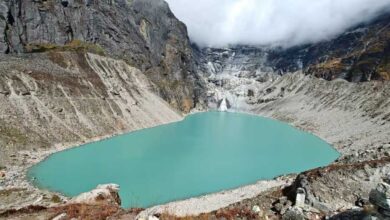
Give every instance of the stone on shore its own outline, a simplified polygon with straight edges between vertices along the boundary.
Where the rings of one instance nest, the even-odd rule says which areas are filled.
[[[390,217],[390,184],[388,180],[381,183],[379,183],[377,187],[370,192],[369,199],[371,203],[378,207],[378,209],[380,213],[386,215],[384,216]]]
[[[120,206],[121,204],[121,200],[119,196],[119,189],[120,189],[119,185],[115,184],[106,184],[104,185],[98,185],[97,188],[89,192],[83,193],[74,198],[69,201],[69,203],[78,203],[95,204],[99,204],[103,203],[112,204]]]

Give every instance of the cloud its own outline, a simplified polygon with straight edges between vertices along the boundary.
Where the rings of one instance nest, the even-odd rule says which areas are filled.
[[[332,38],[345,31],[349,28],[362,22],[368,21],[384,11],[390,11],[390,0],[167,0],[174,14],[187,25],[190,37],[194,42],[201,46],[206,46],[223,47],[234,44],[262,45],[268,45],[288,47],[306,43],[312,43]]]

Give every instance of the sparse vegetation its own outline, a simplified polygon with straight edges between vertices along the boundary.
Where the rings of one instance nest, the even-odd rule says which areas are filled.
[[[14,193],[19,193],[19,194],[23,192],[25,190],[21,188],[11,188],[13,189],[9,189],[1,190],[0,192],[0,196],[10,196]]]
[[[211,214],[207,213],[208,214],[202,214],[198,216],[194,216],[178,217],[168,214],[163,214],[159,216],[159,219],[164,220],[206,220],[215,219],[215,217],[213,218]]]
[[[53,195],[51,199],[52,202],[55,203],[59,203],[63,200],[57,195]]]
[[[77,51],[94,53],[96,54],[103,55],[105,54],[104,50],[99,44],[95,44],[79,40],[74,40],[64,45],[60,45],[49,43],[34,43],[26,45],[25,48],[26,52],[31,53],[36,53],[52,51]]]
[[[162,220],[203,220],[224,219],[230,220],[237,219],[256,219],[258,220],[267,219],[265,215],[259,215],[255,213],[249,209],[241,208],[233,208],[229,209],[222,209],[218,211],[214,212],[201,214],[197,216],[192,216],[178,217],[168,214],[164,214],[157,216]]]
[[[107,219],[107,217],[111,216],[118,212],[121,208],[117,206],[105,205],[99,205],[77,204],[70,204],[70,205],[54,208],[56,214],[52,217],[54,217],[62,213],[66,213],[68,218],[71,219],[73,218],[82,219],[100,220]]]
[[[18,129],[15,128],[6,124],[7,123],[2,123],[2,125],[0,125],[0,138],[6,142],[9,143],[18,143],[23,144],[27,143],[28,139],[24,133]]]
[[[317,64],[317,68],[330,69],[341,69],[343,67],[342,60],[341,58],[335,58],[328,60],[325,62]]]

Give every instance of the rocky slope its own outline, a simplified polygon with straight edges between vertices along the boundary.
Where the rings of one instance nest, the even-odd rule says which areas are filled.
[[[26,168],[47,156],[48,154],[87,142],[116,135],[121,133],[177,121],[182,119],[181,114],[153,92],[153,84],[139,69],[130,66],[123,61],[91,54],[68,52],[52,52],[43,54],[31,54],[19,56],[0,56],[0,104],[0,142],[1,148],[0,153],[1,173],[6,174],[0,178],[0,209],[5,209],[33,204],[46,204],[51,201],[52,194],[40,191],[30,186],[24,177]]]
[[[166,105],[162,99],[152,92],[152,84],[141,71],[128,65],[124,62],[91,54],[60,52],[44,54],[35,54],[16,57],[4,56],[0,58],[1,68],[0,89],[1,135],[0,142],[2,146],[1,162],[9,161],[10,156],[20,150],[31,150],[35,148],[44,148],[57,143],[74,142],[140,128],[148,127],[162,123],[180,119],[179,114]]]
[[[350,154],[356,150],[366,150],[379,147],[384,144],[390,142],[390,135],[389,131],[390,121],[390,82],[380,82],[376,81],[359,84],[354,84],[343,80],[329,81],[299,73],[295,73],[280,77],[257,88],[258,93],[254,96],[247,99],[251,107],[249,111],[262,115],[276,118],[312,132],[330,143],[340,151],[344,155]]]
[[[368,23],[352,28],[347,32],[334,39],[328,41],[286,49],[267,47],[236,46],[229,48],[201,48],[194,47],[200,72],[207,77],[207,81],[211,82],[217,87],[223,87],[227,80],[240,81],[239,85],[249,84],[253,83],[243,79],[253,79],[259,82],[266,81],[270,75],[281,75],[292,72],[301,71],[305,74],[313,75],[327,80],[342,79],[353,82],[360,82],[374,80],[390,80],[389,58],[390,54],[390,12],[385,14]],[[209,99],[210,103],[221,101],[221,91],[218,91],[214,101]],[[238,99],[230,94],[229,98]]]
[[[7,54],[11,53],[40,52],[55,49],[60,46],[71,45],[81,42],[93,46],[92,48],[112,57],[123,59],[131,65],[145,72],[156,85],[160,95],[174,107],[187,112],[196,104],[196,90],[193,60],[185,25],[175,18],[164,0],[136,0],[132,1],[122,0],[113,1],[109,0],[100,1],[90,0],[86,1],[66,0],[59,1],[49,0],[28,1],[16,0],[0,1],[0,32],[2,36],[0,42],[0,51]]]

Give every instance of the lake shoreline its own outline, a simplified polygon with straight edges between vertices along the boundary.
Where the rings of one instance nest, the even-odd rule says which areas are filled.
[[[377,158],[383,154],[377,149],[390,144],[390,139],[389,130],[390,123],[382,123],[379,115],[370,116],[371,109],[352,109],[347,106],[355,106],[357,101],[351,98],[353,94],[357,93],[361,98],[357,102],[365,102],[366,100],[375,101],[380,98],[370,92],[378,83],[372,82],[361,84],[356,88],[348,87],[348,82],[328,82],[320,79],[312,78],[299,74],[287,75],[272,83],[276,84],[277,88],[292,86],[298,84],[305,84],[305,87],[297,92],[291,91],[292,95],[287,95],[279,101],[255,105],[250,109],[243,112],[274,119],[285,122],[292,126],[313,134],[329,143],[337,149],[341,156],[337,164],[352,164]],[[32,164],[31,160],[24,162],[21,160],[18,167],[13,166],[7,167],[6,172],[7,178],[11,178],[12,187],[7,188],[11,190],[22,188],[26,188],[33,191],[27,199],[20,196],[14,196],[18,201],[7,207],[1,207],[5,210],[11,208],[19,208],[34,204],[53,206],[63,204],[68,198],[63,198],[63,203],[55,203],[40,199],[44,196],[48,197],[54,194],[50,192],[44,192],[29,185],[19,174],[25,172],[27,168],[27,164]],[[336,105],[313,107],[321,104],[325,100],[332,98],[333,101],[344,98],[345,102],[343,109]],[[324,91],[331,86],[336,86],[342,88],[335,96],[329,97],[324,93],[317,91]],[[349,200],[343,200],[341,201],[333,202],[332,206],[339,207],[350,207],[354,204]],[[182,210],[187,210],[172,202],[168,207],[172,207],[172,214],[180,214]],[[27,152],[35,157],[35,162],[39,161],[43,156],[41,152]],[[55,145],[59,148],[46,151],[45,157],[62,149],[59,145]],[[371,182],[365,187],[366,191],[375,186],[377,179]],[[347,175],[335,176],[335,178],[347,178],[345,181],[356,178]],[[329,199],[337,199],[336,194],[329,194]],[[388,88],[389,83],[383,85],[383,89]],[[202,204],[210,204],[203,198]],[[210,210],[198,211],[193,213],[201,213]],[[311,90],[312,85],[316,86],[316,90]],[[220,208],[229,204],[219,204]],[[389,111],[387,109],[383,109],[384,114]],[[19,153],[21,157],[25,153],[21,151]],[[367,97],[359,94],[364,93]],[[236,198],[238,202],[241,198]],[[111,137],[111,135],[104,137]],[[64,148],[68,146],[63,145]],[[310,90],[310,92],[304,90]]]
[[[294,174],[287,174],[270,180],[260,180],[253,184],[245,185],[232,189],[204,195],[202,196],[176,201],[170,202],[164,205],[159,205],[146,209],[145,213],[155,213],[159,211],[168,209],[177,216],[194,215],[215,210],[240,201],[246,198],[253,197],[262,192],[269,189],[288,185],[297,176]],[[6,182],[7,188],[0,188],[0,190],[15,189],[24,188],[29,191],[32,191],[36,198],[34,204],[41,204],[48,206],[56,206],[56,203],[46,202],[40,201],[42,197],[46,197],[49,195],[58,195],[62,200],[62,205],[71,199],[71,198],[57,192],[53,192],[46,189],[39,188],[31,183],[27,176],[28,170],[33,166],[43,161],[52,155],[56,153],[80,147],[87,144],[103,141],[107,139],[129,133],[160,126],[182,121],[188,116],[196,114],[208,112],[209,111],[193,111],[188,114],[184,114],[180,121],[175,121],[158,125],[148,128],[143,128],[139,130],[126,131],[115,134],[107,135],[73,143],[56,144],[48,150],[29,152],[31,151],[20,151],[19,155],[28,155],[34,159],[26,161],[18,166],[12,166],[5,171],[8,173],[19,173],[19,175],[14,176]],[[253,116],[263,116],[245,112],[230,111],[229,113],[247,114]],[[204,208],[195,211],[191,206],[198,206],[204,202]],[[0,210],[6,210],[11,208],[11,207],[3,208],[0,205]],[[225,201],[220,203],[221,196],[223,196]],[[18,207],[12,207],[17,209],[22,207],[25,205],[21,205]],[[182,207],[175,210],[170,207]],[[273,120],[279,120],[269,117],[264,117]],[[205,203],[204,200],[211,200]],[[215,207],[211,209],[206,207]]]
[[[94,143],[90,143],[78,148],[57,153],[28,170],[28,174],[34,185],[41,188],[64,193],[67,196],[73,197],[104,183],[113,183],[121,186],[120,195],[122,199],[122,207],[148,207],[222,191],[224,195],[230,189],[234,189],[253,184],[260,180],[271,180],[279,176],[287,175],[325,166],[335,161],[340,156],[329,144],[315,136],[299,130],[285,123],[267,118],[240,113],[208,111],[187,116],[184,120],[174,123],[132,132]],[[249,196],[235,196],[242,199]],[[122,172],[122,167],[127,167]],[[271,185],[272,181],[267,184]]]
[[[83,145],[98,142],[117,136],[125,134],[131,132],[138,131],[136,130],[130,130],[117,133],[88,139],[88,140],[79,141],[71,143],[57,144],[53,146],[48,150],[24,151],[19,151],[19,155],[23,156],[27,156],[32,158],[28,160],[18,161],[20,163],[18,165],[10,166],[5,169],[6,174],[11,174],[4,179],[0,187],[0,191],[3,190],[21,189],[22,188],[34,192],[31,194],[40,195],[42,198],[42,193],[46,196],[47,194],[60,196],[63,204],[72,199],[59,193],[50,191],[45,189],[41,189],[33,185],[28,178],[27,173],[30,168],[35,165],[43,161],[52,155],[57,153],[75,148],[82,147]],[[0,203],[0,211],[9,209],[14,208],[18,209],[24,207],[24,205],[13,207],[2,207]],[[173,120],[172,122],[160,124],[152,127],[160,126],[171,123],[178,122]],[[45,203],[43,205],[54,206],[59,204],[52,203]],[[7,185],[4,188],[2,185]],[[180,119],[183,120],[184,116]],[[145,128],[141,128],[141,130]]]

